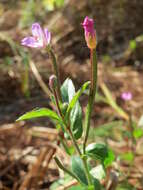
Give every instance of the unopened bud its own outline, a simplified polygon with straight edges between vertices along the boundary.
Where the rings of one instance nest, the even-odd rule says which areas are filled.
[[[51,75],[49,79],[49,85],[51,89],[55,89],[57,86],[57,77],[55,75]]]
[[[84,29],[85,34],[85,38],[87,45],[90,49],[95,49],[97,44],[96,39],[96,30],[94,28],[94,23],[93,19],[90,19],[90,18],[86,16],[83,23],[82,24],[82,25]]]
[[[66,103],[63,103],[61,109],[63,114],[67,114],[66,113],[68,107],[68,103],[64,102]]]

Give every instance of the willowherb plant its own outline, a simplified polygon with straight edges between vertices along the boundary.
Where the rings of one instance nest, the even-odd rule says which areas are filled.
[[[37,48],[45,48],[51,56],[52,61],[54,70],[54,74],[49,79],[50,95],[51,101],[54,106],[54,111],[47,108],[42,108],[33,110],[22,115],[18,120],[25,120],[40,117],[47,117],[51,119],[54,123],[56,127],[59,132],[58,140],[58,145],[62,144],[65,150],[71,157],[71,167],[67,168],[61,162],[57,156],[53,156],[59,168],[60,168],[78,181],[82,187],[86,190],[99,190],[103,187],[100,182],[101,176],[103,173],[105,174],[106,167],[112,162],[113,158],[112,151],[104,144],[94,143],[87,145],[87,142],[89,134],[91,115],[94,103],[97,86],[97,67],[96,44],[97,46],[96,37],[96,32],[94,26],[94,22],[91,18],[85,17],[84,21],[82,24],[85,34],[85,39],[88,47],[90,51],[90,55],[91,69],[90,80],[82,85],[80,89],[76,93],[74,85],[71,79],[67,78],[61,86],[59,76],[55,54],[54,54],[50,45],[51,37],[51,33],[46,29],[43,30],[38,23],[32,24],[32,32],[33,36],[27,37],[22,40],[21,44],[28,47]],[[82,113],[82,109],[79,100],[80,97],[85,90],[88,90],[88,103],[85,114],[85,119]],[[68,144],[69,139],[71,141],[78,155],[74,155]],[[93,168],[90,163],[91,160],[100,162],[100,164]],[[81,138],[83,139],[83,143],[81,144],[77,141]]]

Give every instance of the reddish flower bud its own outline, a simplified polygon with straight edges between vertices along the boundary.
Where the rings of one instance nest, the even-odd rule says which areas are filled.
[[[85,38],[87,45],[90,49],[95,49],[97,44],[96,39],[96,30],[94,28],[94,23],[93,19],[91,19],[87,16],[86,16],[83,23],[82,24],[82,25],[84,29],[85,34]]]
[[[49,79],[49,85],[51,89],[55,89],[57,86],[57,77],[55,75],[51,75]]]

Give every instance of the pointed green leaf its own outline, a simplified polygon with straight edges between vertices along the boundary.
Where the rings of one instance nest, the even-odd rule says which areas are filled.
[[[83,131],[82,122],[82,110],[80,105],[78,101],[72,110],[70,114],[70,122],[72,131],[75,138],[78,139],[82,136]]]
[[[103,162],[104,161],[107,156],[108,158],[108,149],[106,145],[97,143],[91,143],[93,144],[89,144],[86,149],[86,151],[87,155],[94,158],[94,159],[98,159],[102,161]]]
[[[101,186],[99,180],[95,178],[93,179],[94,185],[94,190],[101,190]]]
[[[85,85],[83,85],[82,89],[77,95],[73,101],[73,97],[75,96],[75,88],[71,79],[67,78],[69,79],[66,79],[61,88],[62,99],[64,103],[68,103],[69,113],[70,111],[69,120],[70,118],[71,129],[75,138],[78,139],[82,136],[83,129],[82,126],[82,110],[78,101],[78,98],[81,93],[87,88],[88,84],[86,82]],[[65,118],[67,117],[68,115],[67,113]]]
[[[70,102],[68,107],[67,110],[67,115],[75,105],[77,102],[82,93],[87,89],[90,83],[89,81],[85,83],[84,83],[81,88],[81,89],[77,91]]]
[[[64,82],[61,88],[61,93],[63,102],[69,103],[73,97],[75,93],[75,88],[71,79],[67,78]]]
[[[75,156],[71,157],[71,165],[73,173],[76,175],[79,180],[80,183],[83,184],[87,185],[88,184],[84,170],[84,167],[82,161],[79,156]]]
[[[104,163],[105,168],[106,168],[111,165],[114,160],[115,160],[115,156],[112,150],[110,149],[108,149],[108,156],[105,158]]]
[[[63,123],[62,121],[56,113],[51,110],[47,108],[38,108],[40,109],[35,109],[26,113],[18,118],[17,121],[26,120],[35,118],[44,117],[48,117],[59,122],[59,123]]]

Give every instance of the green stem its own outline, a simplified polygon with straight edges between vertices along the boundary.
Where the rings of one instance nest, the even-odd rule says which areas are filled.
[[[60,108],[59,102],[56,91],[55,89],[51,89],[53,90],[53,93],[55,100],[57,108],[57,110],[59,114],[62,118],[63,120],[63,115]]]
[[[62,114],[59,104],[58,98],[55,90],[53,88],[53,93],[55,98],[57,109],[59,113],[59,114],[61,117],[64,123],[64,125],[65,125],[71,139],[77,152],[79,155],[83,163],[85,172],[88,182],[89,185],[92,185],[92,181],[91,176],[89,172],[88,166],[87,165],[87,161],[85,157],[83,157],[83,156],[76,141],[70,128],[70,124],[69,126],[65,123],[63,114]],[[67,172],[68,173],[70,172],[63,169],[65,169],[65,168],[62,169]],[[57,159],[55,160],[59,163],[57,160]]]
[[[57,157],[54,157],[55,162],[56,162],[60,169],[61,169],[65,172],[67,173],[78,181],[78,179],[74,173],[71,173],[73,172],[64,167],[60,161]]]
[[[71,127],[68,127],[68,131],[72,141],[74,145],[76,150],[80,157],[82,156],[82,154],[80,150],[74,137],[70,128]]]
[[[82,161],[84,166],[84,170],[86,175],[87,181],[88,179],[88,184],[91,185],[92,185],[92,181],[91,176],[89,172],[89,170],[87,164],[86,158],[84,157],[83,156],[77,144],[77,142],[76,142],[71,130],[70,129],[69,127],[68,130],[68,131],[74,145]]]
[[[88,138],[90,126],[90,122],[91,116],[92,111],[95,98],[96,91],[97,85],[97,62],[96,49],[90,50],[90,54],[91,70],[91,83],[89,96],[88,103],[85,116],[85,129],[86,127],[85,139],[83,145],[83,151],[85,155],[86,144],[88,139]]]
[[[57,89],[58,97],[60,101],[62,100],[61,96],[60,85],[61,87],[59,74],[58,70],[57,63],[55,55],[51,49],[50,47],[49,51],[52,59],[54,71],[57,78]]]

